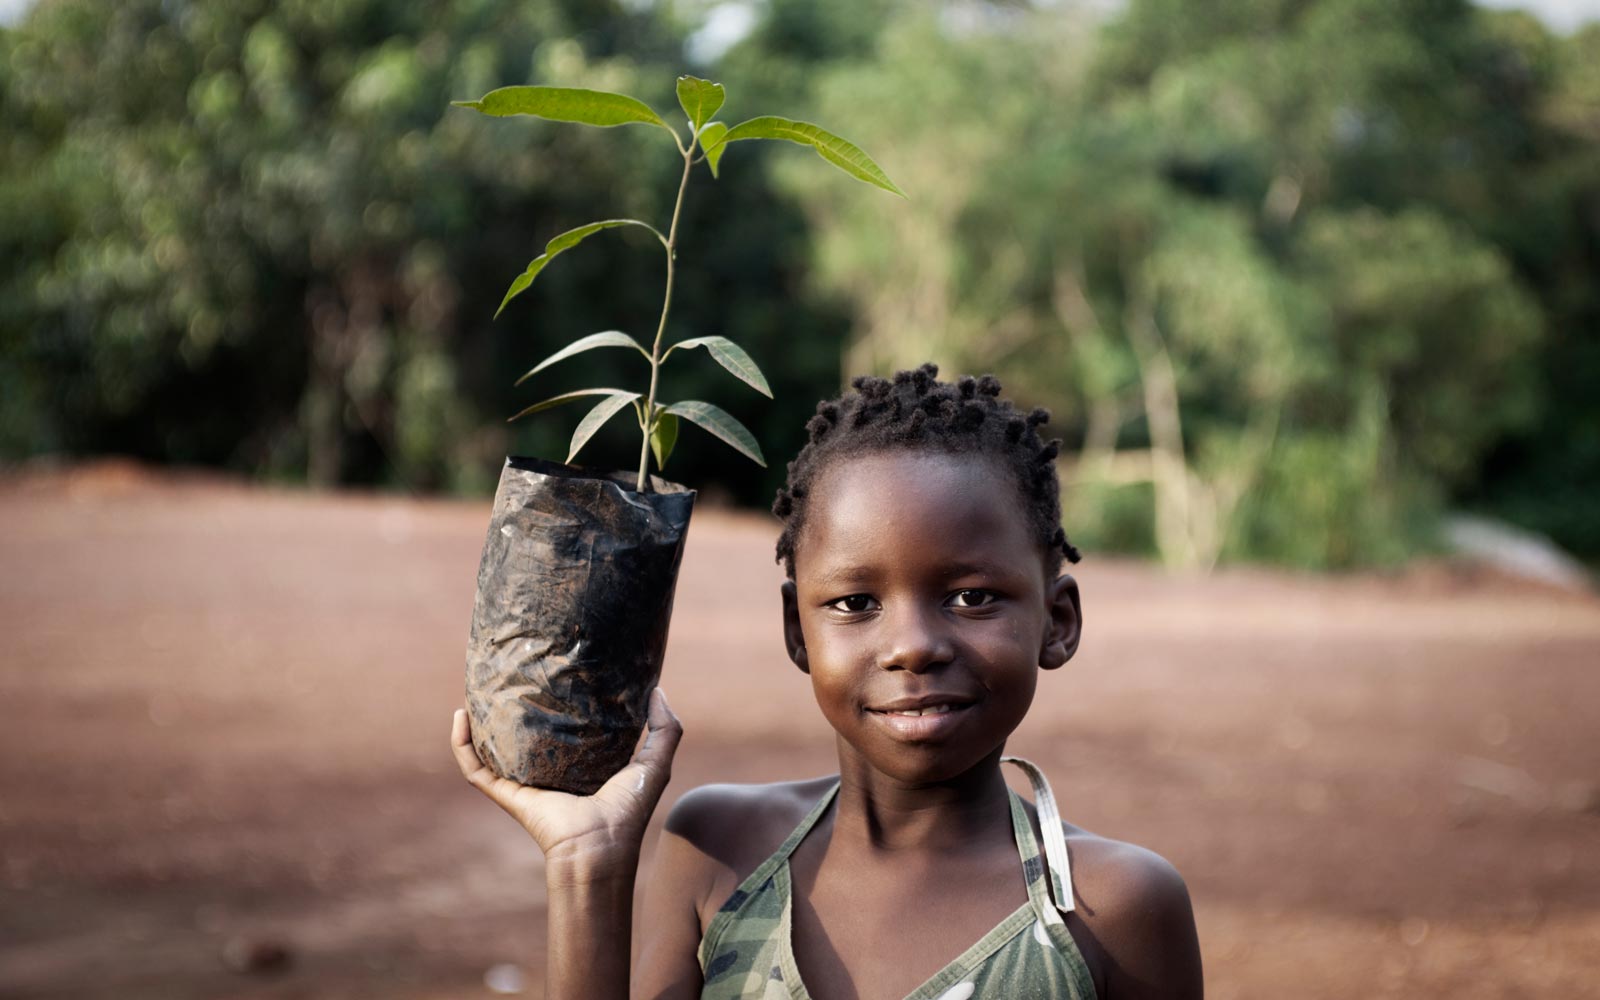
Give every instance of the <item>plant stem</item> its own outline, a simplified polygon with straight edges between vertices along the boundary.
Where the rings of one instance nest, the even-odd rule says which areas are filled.
[[[648,467],[651,434],[656,424],[655,403],[661,359],[661,347],[671,302],[675,268],[676,231],[693,162],[692,158],[696,137],[692,134],[688,146],[682,150],[685,164],[666,241],[667,261],[666,285],[662,310],[651,354],[651,379],[644,412],[645,416],[636,491],[641,493],[645,492],[648,484]]]

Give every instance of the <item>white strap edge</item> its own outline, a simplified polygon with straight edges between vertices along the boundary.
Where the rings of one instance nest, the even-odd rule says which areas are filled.
[[[1046,886],[1052,898],[1058,895],[1053,890],[1058,884],[1065,899],[1052,899],[1056,907],[1062,914],[1071,913],[1075,908],[1070,870],[1070,861],[1065,842],[1062,821],[1054,795],[1041,769],[1026,759],[1013,756],[1001,757],[1001,762],[1015,764],[1028,776],[1034,795],[1042,834],[1047,864],[1053,877]]]

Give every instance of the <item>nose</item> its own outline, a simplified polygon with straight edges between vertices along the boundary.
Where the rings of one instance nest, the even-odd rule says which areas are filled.
[[[950,662],[954,657],[954,643],[940,609],[924,608],[912,602],[904,602],[884,615],[883,643],[878,658],[878,667],[887,670],[904,670],[914,673],[921,673],[937,665]]]

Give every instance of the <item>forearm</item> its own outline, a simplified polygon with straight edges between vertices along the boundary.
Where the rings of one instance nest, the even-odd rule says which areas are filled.
[[[683,730],[658,688],[652,694],[645,738],[632,761],[591,796],[577,796],[558,791],[521,785],[491,772],[474,751],[470,722],[464,709],[454,712],[451,735],[452,752],[464,777],[520,823],[535,838],[546,859],[548,944],[546,986],[547,1000],[626,1000],[630,990],[632,900],[644,830],[670,776],[670,764]]]
[[[637,856],[597,865],[551,860],[546,869],[548,907],[546,1000],[626,1000],[629,993],[633,893],[637,871]]]

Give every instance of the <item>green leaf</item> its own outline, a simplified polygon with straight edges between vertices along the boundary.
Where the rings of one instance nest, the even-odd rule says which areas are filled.
[[[904,197],[903,193],[866,153],[851,143],[812,124],[773,116],[762,116],[744,122],[729,130],[718,145],[717,150],[731,142],[749,139],[781,139],[810,146],[822,157],[858,179]],[[708,160],[713,150],[707,149]]]
[[[679,426],[679,418],[672,413],[660,412],[650,435],[650,445],[655,456],[658,470],[662,470],[674,447],[678,436]]]
[[[631,397],[637,397],[638,393],[628,393],[623,390],[608,388],[578,390],[561,394],[534,404],[521,411],[509,418],[507,423],[530,414],[565,404],[587,396],[606,395],[619,395]]]
[[[583,89],[540,86],[511,86],[493,90],[477,101],[454,101],[453,106],[469,108],[491,116],[531,115],[551,120],[607,127],[636,123],[653,124],[672,132],[671,127],[650,107],[637,99],[621,94]]]
[[[691,76],[682,76],[677,79],[676,89],[679,103],[697,131],[713,117],[725,100],[725,90],[722,85]]]
[[[572,436],[566,461],[569,465],[581,449],[601,426],[613,416],[639,397],[638,393],[619,392],[609,398],[603,400],[592,409],[579,423]]]
[[[708,336],[681,341],[671,346],[663,356],[662,361],[675,349],[705,347],[716,361],[737,377],[771,399],[772,392],[763,374],[752,358],[738,345],[725,337],[717,336]]]
[[[674,414],[699,425],[763,467],[766,465],[755,438],[738,420],[714,405],[700,401],[685,401],[666,407],[665,413]]]
[[[699,141],[714,178],[718,177],[718,164],[726,147],[722,139],[728,131],[728,126],[720,122],[711,122],[701,129],[699,136]]]
[[[576,354],[599,347],[630,347],[638,351],[649,361],[650,353],[632,337],[619,331],[605,331],[584,337],[551,355],[532,368],[518,379],[514,385],[519,385],[538,372],[561,360]]]
[[[588,224],[562,233],[550,240],[546,245],[545,252],[530,262],[525,271],[513,281],[495,314],[496,319],[509,302],[528,287],[542,270],[558,254],[578,244],[591,235],[604,229],[632,225],[648,229],[665,245],[666,239],[652,226],[642,221],[633,219],[612,219]]]

